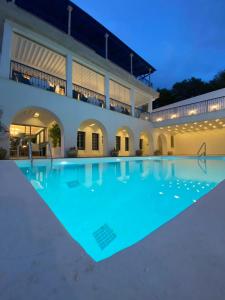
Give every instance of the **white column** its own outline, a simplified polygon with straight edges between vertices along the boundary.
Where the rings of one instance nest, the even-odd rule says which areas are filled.
[[[135,116],[135,90],[132,88],[131,87],[130,94],[130,99],[131,111],[131,115],[134,116]]]
[[[68,9],[68,35],[71,35],[71,16],[73,8],[73,7],[69,5],[67,9]]]
[[[72,97],[73,96],[73,92],[72,77],[72,69],[73,61],[72,56],[71,54],[67,54],[66,61],[66,73],[67,89],[67,95],[68,97]]]
[[[148,112],[151,113],[152,111],[152,100],[153,102],[152,98],[150,101],[149,99],[148,108]]]
[[[110,109],[110,79],[108,74],[106,74],[105,77],[105,97],[106,105],[106,109]]]
[[[10,72],[10,65],[12,49],[12,46],[13,32],[11,24],[6,21],[5,20],[4,26],[3,37],[2,41],[2,45],[0,61],[0,76],[2,77],[9,78]]]

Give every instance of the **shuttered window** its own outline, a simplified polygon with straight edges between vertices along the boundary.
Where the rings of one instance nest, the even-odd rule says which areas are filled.
[[[121,137],[120,136],[116,136],[116,150],[119,151],[120,151],[121,147]]]
[[[129,138],[127,137],[125,137],[125,151],[129,151]]]
[[[76,62],[73,62],[73,83],[77,85],[98,93],[103,95],[105,94],[104,87],[104,76]]]
[[[129,104],[130,104],[130,89],[125,87],[118,83],[112,80],[110,80],[110,98]]]
[[[92,150],[98,151],[99,149],[99,134],[97,133],[92,133]]]
[[[77,146],[78,150],[85,150],[85,132],[82,131],[78,131],[77,134]]]

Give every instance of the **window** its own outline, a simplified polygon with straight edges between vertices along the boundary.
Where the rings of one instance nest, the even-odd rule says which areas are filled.
[[[82,131],[78,131],[77,134],[77,146],[78,150],[85,150],[85,132]]]
[[[139,149],[142,150],[143,150],[143,139],[140,139],[139,142]]]
[[[129,137],[125,137],[125,151],[129,151]]]
[[[92,133],[92,150],[96,150],[95,151],[99,150],[99,134],[97,133]]]
[[[120,151],[121,147],[121,137],[120,136],[116,136],[116,150],[119,151]]]
[[[174,148],[174,137],[175,136],[171,135],[171,148]]]

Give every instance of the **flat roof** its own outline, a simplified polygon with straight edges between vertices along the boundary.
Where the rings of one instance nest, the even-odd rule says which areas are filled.
[[[136,77],[154,72],[156,69],[123,42],[116,36],[101,24],[71,1],[65,0],[42,0],[15,0],[15,4],[21,8],[49,23],[65,33],[68,31],[68,5],[73,7],[71,18],[71,36],[83,44],[92,49],[98,54],[103,57],[105,57],[105,33],[109,34],[108,45],[108,59],[117,65],[129,72],[130,72],[130,54],[133,53],[133,75]]]

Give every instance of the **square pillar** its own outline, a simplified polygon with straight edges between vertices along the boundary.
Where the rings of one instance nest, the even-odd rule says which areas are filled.
[[[153,99],[149,100],[148,107],[148,112],[151,113],[152,111],[152,104],[153,100],[151,100]]]
[[[2,42],[1,56],[0,59],[0,76],[5,78],[9,78],[10,74],[10,66],[12,50],[12,45],[13,33],[12,26],[9,22],[5,21],[4,26]]]
[[[131,110],[131,114],[134,118],[135,114],[135,90],[132,88],[131,87],[130,94],[130,100]]]
[[[106,109],[110,109],[110,79],[108,74],[106,74],[105,77],[105,97],[106,105]]]
[[[72,69],[73,61],[72,56],[71,54],[67,54],[66,59],[66,78],[67,86],[66,84],[67,90],[66,88],[67,94],[67,96],[72,98],[73,96],[73,92],[72,75]]]

